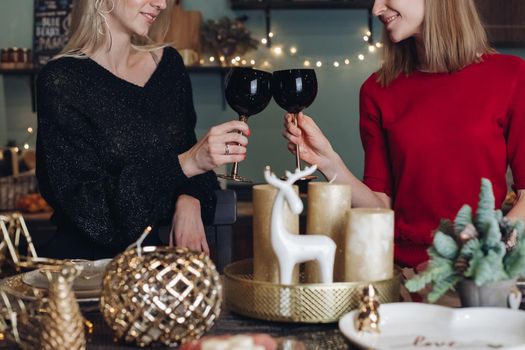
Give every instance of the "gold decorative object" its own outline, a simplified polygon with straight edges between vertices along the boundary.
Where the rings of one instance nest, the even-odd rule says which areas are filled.
[[[0,331],[5,339],[17,344],[22,350],[31,350],[40,348],[39,330],[41,325],[40,320],[45,310],[46,304],[46,300],[42,298],[39,294],[35,294],[32,299],[24,299],[15,294],[0,288]]]
[[[308,184],[307,223],[306,234],[319,234],[328,236],[335,242],[337,247],[334,266],[334,282],[345,282],[345,245],[345,229],[347,212],[351,207],[351,190],[350,185],[334,184],[323,182],[312,182]],[[307,262],[305,265],[305,282],[310,283],[320,283],[319,271],[319,267],[317,262]]]
[[[100,308],[106,322],[113,330],[118,339],[144,347],[158,343],[168,346],[177,346],[183,342],[201,337],[214,323],[220,314],[222,288],[218,274],[212,261],[203,253],[192,252],[186,249],[167,247],[141,247],[137,242],[137,248],[129,248],[113,259],[107,268],[103,280]]]
[[[355,321],[355,327],[359,332],[380,333],[379,324],[380,320],[380,316],[378,311],[379,303],[376,291],[373,285],[371,284],[363,288],[362,297],[362,301],[359,313],[357,313]]]
[[[392,278],[394,271],[394,254],[393,250],[394,240],[394,213],[391,209],[371,208],[358,208],[349,210],[345,236],[345,281],[355,281],[353,282],[384,280]]]
[[[36,258],[37,254],[23,217],[20,213],[16,212],[10,214],[0,215],[0,228],[1,232],[0,243],[0,268],[8,259],[14,266],[18,271],[20,262],[28,260],[32,258]],[[27,243],[27,254],[23,255],[20,251],[20,243],[22,234]]]
[[[48,270],[46,274],[50,282],[47,311],[41,319],[40,346],[39,348],[43,350],[82,350],[86,348],[86,341],[84,331],[84,320],[72,289],[73,280],[78,276],[81,270],[78,265],[68,264],[64,264],[56,274]]]
[[[270,231],[273,203],[278,192],[276,188],[271,185],[266,184],[253,186],[253,250],[254,256],[253,260],[254,268],[254,279],[260,281],[265,281],[275,283],[279,283],[279,264],[271,243],[271,229]],[[299,216],[292,213],[286,203],[284,217],[286,227],[289,232],[299,233]],[[295,284],[299,279],[299,264],[294,269],[292,280]],[[298,192],[298,186],[293,186],[297,194]]]
[[[239,314],[263,320],[308,323],[326,323],[337,322],[342,315],[360,306],[361,290],[369,283],[357,282],[343,282],[328,284],[311,284],[281,285],[253,279],[253,260],[245,260],[228,265],[224,270],[225,278],[225,300],[229,309]],[[400,300],[400,273],[396,271],[393,277],[382,281],[376,281],[372,283],[376,290],[378,300],[382,303],[396,302]],[[287,298],[283,299],[284,294]]]
[[[86,345],[78,347],[83,338],[83,319],[80,313],[78,305],[71,289],[72,281],[78,273],[78,267],[69,262],[62,261],[62,265],[54,264],[44,265],[45,259],[39,259],[38,264],[45,266],[42,271],[47,271],[46,276],[51,277],[49,290],[45,289],[35,288],[23,282],[24,276],[33,272],[41,273],[39,270],[13,276],[0,281],[0,330],[8,340],[18,344],[23,349],[84,349]],[[88,326],[89,322],[85,321],[84,325]]]

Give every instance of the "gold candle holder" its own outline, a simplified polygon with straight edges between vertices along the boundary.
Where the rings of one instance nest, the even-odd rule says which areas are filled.
[[[394,235],[394,213],[391,209],[371,208],[356,208],[348,211],[345,238],[345,280],[351,282],[384,280],[392,278],[394,271],[394,255],[393,251]]]
[[[273,206],[278,190],[270,185],[264,184],[253,186],[253,227],[254,279],[258,281],[264,281],[279,284],[279,264],[271,244],[271,219]],[[286,228],[291,232],[299,234],[299,216],[292,213],[286,203],[284,217]],[[299,264],[294,269],[292,281],[296,284],[299,280]],[[294,186],[295,191],[298,193],[298,187]]]
[[[332,184],[324,182],[310,182],[308,188],[307,223],[306,234],[314,234],[325,235],[331,238],[336,244],[337,248],[335,257],[333,282],[345,282],[344,266],[345,262],[345,251],[344,247],[345,239],[345,231],[347,211],[351,208],[351,188],[349,185],[337,184]],[[319,264],[314,261],[305,263],[305,282],[310,283],[320,283]]]

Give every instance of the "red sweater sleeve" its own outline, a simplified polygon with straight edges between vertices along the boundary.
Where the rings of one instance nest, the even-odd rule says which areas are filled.
[[[513,174],[515,189],[525,189],[525,139],[524,135],[525,129],[525,61],[520,59],[516,83],[508,114],[506,136],[507,134],[507,149],[508,161]]]
[[[381,114],[379,109],[370,96],[370,92],[372,79],[376,79],[374,73],[363,85],[360,92],[360,134],[365,156],[365,162],[363,182],[372,190],[376,192],[383,192],[392,198],[392,179],[391,166],[389,156],[389,151],[384,130],[382,129]]]

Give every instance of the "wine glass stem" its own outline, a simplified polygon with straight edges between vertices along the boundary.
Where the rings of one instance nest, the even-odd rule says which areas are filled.
[[[235,179],[238,175],[238,162],[234,162],[232,168],[230,176]],[[244,115],[240,115],[239,117],[239,121],[241,121],[247,123],[248,119],[248,117]],[[243,135],[243,134],[240,130],[239,134]]]
[[[300,155],[300,151],[299,144],[296,144],[296,169],[300,169],[301,167]],[[297,128],[298,126],[298,114],[296,113],[294,113],[293,118],[294,124]]]

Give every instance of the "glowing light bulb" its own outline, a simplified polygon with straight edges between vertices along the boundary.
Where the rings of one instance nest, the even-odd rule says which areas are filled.
[[[317,61],[316,64],[317,67],[322,67],[322,62],[321,61]]]
[[[274,47],[273,52],[276,56],[281,56],[283,52],[282,47],[278,46],[279,47]]]
[[[376,47],[372,45],[371,44],[368,48],[369,52],[374,52],[376,51]]]
[[[291,47],[290,49],[290,53],[291,55],[295,55],[297,52],[297,48],[295,47]]]
[[[29,144],[25,143],[27,144],[23,144],[25,145],[23,146],[25,150],[28,150],[29,148]]]
[[[336,61],[333,63],[334,67],[338,68],[340,65],[341,64],[337,61]]]
[[[359,60],[363,61],[365,57],[363,54],[359,54],[358,57]]]
[[[311,66],[311,62],[309,60],[305,60],[303,64],[305,67],[310,67]]]
[[[241,57],[240,56],[236,56],[235,59],[237,62],[241,61]]]
[[[274,33],[272,32],[271,32],[267,35],[271,38],[275,37],[274,36]]]
[[[350,60],[349,59],[345,59],[344,62],[347,66],[348,65],[350,64]]]
[[[220,56],[220,61],[223,62],[225,61],[225,57],[224,56]]]
[[[256,61],[252,59],[250,62],[251,65],[255,65]]]
[[[268,41],[266,38],[262,38],[264,39],[261,39],[261,43],[265,45],[269,42]]]
[[[366,34],[367,36],[371,36],[372,33],[369,31],[367,31]]]
[[[32,134],[34,130],[33,129],[32,127],[28,127],[27,130],[28,133],[31,134]]]
[[[241,63],[242,65],[246,65],[247,63],[247,61],[246,60],[242,60]]]
[[[365,35],[364,37],[363,35],[363,39],[366,43],[367,42],[369,41],[369,37]]]
[[[216,61],[215,60],[215,57],[211,56],[210,58],[209,56],[209,61],[212,62]]]

